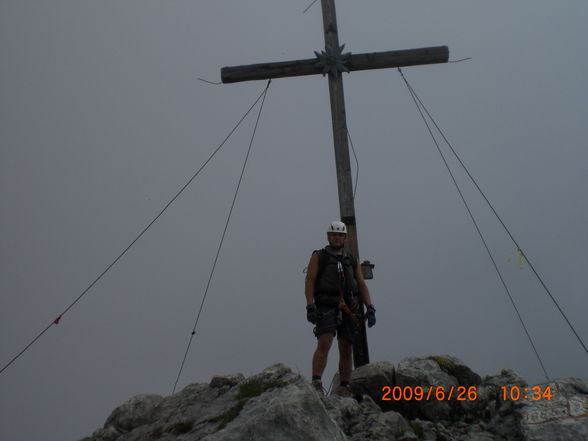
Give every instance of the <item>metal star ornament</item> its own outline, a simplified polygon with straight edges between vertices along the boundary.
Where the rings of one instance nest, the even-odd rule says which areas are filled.
[[[332,47],[326,44],[325,50],[319,54],[316,50],[314,52],[318,60],[317,65],[322,71],[322,75],[331,74],[335,75],[340,72],[350,72],[345,64],[351,56],[350,52],[344,54],[342,53],[345,46],[344,44],[338,47]]]

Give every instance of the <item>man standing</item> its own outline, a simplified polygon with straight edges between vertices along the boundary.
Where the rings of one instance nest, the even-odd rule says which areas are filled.
[[[328,355],[334,336],[337,335],[339,351],[339,374],[341,383],[336,393],[343,396],[352,396],[349,385],[352,368],[352,358],[353,344],[358,331],[358,325],[363,318],[358,303],[358,294],[367,308],[368,327],[373,327],[376,321],[374,307],[358,261],[352,255],[345,253],[344,246],[347,235],[346,225],[339,221],[334,221],[328,226],[327,237],[329,245],[322,249],[313,252],[308,266],[305,284],[307,319],[310,323],[315,324],[314,333],[318,340],[317,347],[314,353],[312,363],[312,385],[323,394],[322,375],[326,366]]]

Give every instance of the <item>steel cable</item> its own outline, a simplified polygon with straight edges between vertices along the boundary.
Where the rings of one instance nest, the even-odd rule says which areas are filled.
[[[440,155],[462,200],[479,236],[497,274],[504,288],[528,339],[538,361],[548,382],[550,378],[533,340],[522,317],[520,312],[504,279],[490,250],[488,245],[467,202],[441,149],[425,117],[413,88],[411,87],[400,68],[397,68],[404,80],[414,102]]]
[[[205,290],[190,337],[181,363],[180,368],[173,387],[172,394],[175,393],[182,372],[193,340],[196,333],[196,329],[198,324],[209,289],[223,244],[232,214],[241,184],[249,157],[265,101],[268,89],[271,82],[271,78],[267,84],[265,89],[262,95],[263,97],[257,117],[252,135],[244,162],[236,188],[221,238],[216,253],[206,286]]]
[[[63,316],[88,293],[91,289],[131,248],[164,213],[169,207],[194,180],[202,171],[225,144],[257,104],[260,99],[264,98],[267,91],[267,86],[264,90],[231,130],[229,133],[203,164],[171,199],[128,246],[115,258],[113,262],[92,281],[73,302],[69,304],[65,310],[60,314],[45,328],[39,333],[19,352],[7,363],[0,370],[0,375],[20,357],[37,341],[54,325],[58,324]]]
[[[562,316],[573,333],[587,355],[588,353],[588,348],[581,338],[568,318],[537,271],[532,263],[512,234],[484,193],[459,156],[454,149],[452,145],[448,140],[418,96],[414,91],[402,73],[401,74],[409,89],[432,122],[439,133],[472,182],[483,198],[503,228],[529,265],[530,268]]]

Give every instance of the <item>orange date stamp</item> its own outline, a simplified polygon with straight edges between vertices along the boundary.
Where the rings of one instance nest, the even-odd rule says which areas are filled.
[[[382,389],[382,401],[428,401],[432,400],[441,401],[449,401],[453,399],[459,401],[477,401],[478,395],[476,386],[455,386],[430,386],[426,387],[420,386],[384,386]]]

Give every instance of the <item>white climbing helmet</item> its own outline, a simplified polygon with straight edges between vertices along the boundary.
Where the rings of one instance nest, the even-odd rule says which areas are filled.
[[[346,226],[343,222],[339,221],[334,221],[330,223],[328,228],[327,233],[342,233],[347,234],[347,230]]]

